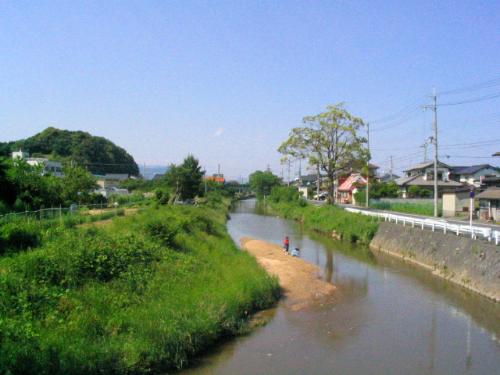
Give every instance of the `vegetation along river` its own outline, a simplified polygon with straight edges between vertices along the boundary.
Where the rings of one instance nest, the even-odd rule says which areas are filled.
[[[285,234],[290,236],[291,246],[298,246],[304,259],[321,267],[324,278],[338,287],[332,301],[299,311],[291,311],[282,303],[268,312],[270,319],[267,325],[257,328],[247,335],[230,340],[200,358],[195,366],[182,372],[186,374],[423,374],[500,374],[500,305],[432,276],[426,271],[389,257],[371,253],[368,249],[348,245],[311,233],[305,233],[297,223],[259,214],[254,200],[237,202],[228,225],[229,231],[237,244],[242,236],[249,236],[280,244]]]

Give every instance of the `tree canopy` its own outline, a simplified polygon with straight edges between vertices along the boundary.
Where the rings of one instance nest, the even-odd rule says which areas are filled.
[[[271,192],[273,187],[281,185],[281,179],[269,171],[263,171],[257,170],[249,176],[249,183],[252,190],[254,191],[258,198],[269,195]]]
[[[139,175],[139,169],[134,159],[127,151],[105,138],[101,137],[93,136],[87,132],[62,130],[50,127],[31,137],[21,140],[5,143],[0,143],[0,156],[8,157],[11,152],[21,149],[29,153],[33,156],[42,156],[63,161],[67,161],[71,160],[80,165],[87,167],[89,171],[95,174],[116,173],[125,173],[133,175]]]
[[[343,104],[329,105],[326,111],[316,115],[303,117],[304,126],[293,128],[290,133],[288,139],[281,144],[278,150],[286,158],[294,158],[307,159],[310,165],[315,166],[324,172],[327,178],[328,192],[328,200],[332,203],[335,199],[335,183],[340,175],[353,169],[362,169],[369,159],[369,154],[366,147],[367,139],[360,135],[365,125],[362,119],[354,116],[345,109]]]
[[[201,194],[202,181],[205,173],[201,168],[198,160],[192,155],[188,155],[180,165],[176,165],[172,164],[165,175],[165,181],[173,193],[175,199],[187,200],[192,199]]]

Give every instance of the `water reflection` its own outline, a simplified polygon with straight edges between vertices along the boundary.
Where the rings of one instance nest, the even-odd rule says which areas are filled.
[[[295,223],[270,216],[255,215],[252,201],[236,205],[228,228],[235,241],[244,236],[251,236],[280,244],[284,235],[289,235],[292,246],[299,246],[304,259],[319,266],[325,279],[335,284],[338,289],[333,300],[301,312],[293,312],[280,305],[274,311],[275,315],[268,325],[258,329],[250,335],[230,341],[215,353],[203,357],[200,365],[185,372],[195,374],[331,374],[494,374],[500,367],[500,344],[496,339],[500,334],[500,306],[472,293],[433,277],[427,272],[393,258],[307,232]]]

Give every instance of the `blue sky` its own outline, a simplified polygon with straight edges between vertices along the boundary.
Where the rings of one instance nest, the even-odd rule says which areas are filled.
[[[344,102],[350,111],[368,121],[384,118],[407,108],[392,121],[373,123],[372,141],[374,162],[387,171],[389,155],[393,155],[395,171],[423,159],[423,149],[418,148],[431,133],[432,114],[417,107],[429,102],[433,87],[441,92],[485,82],[493,82],[487,87],[437,97],[440,102],[454,102],[500,92],[500,64],[500,3],[495,1],[175,1],[28,2],[0,2],[0,142],[31,136],[49,126],[84,131],[109,138],[129,151],[139,163],[164,164],[181,161],[188,152],[195,154],[210,173],[216,172],[218,162],[228,177],[244,176],[256,169],[265,169],[268,163],[276,173],[281,173],[277,148],[292,127],[301,125],[302,116],[319,113],[329,104]],[[473,103],[439,108],[440,144],[453,146],[443,149],[444,161],[453,164],[499,163],[497,159],[482,158],[500,149],[500,115],[500,98]],[[491,144],[469,145],[484,140]],[[401,124],[408,112],[413,116]]]

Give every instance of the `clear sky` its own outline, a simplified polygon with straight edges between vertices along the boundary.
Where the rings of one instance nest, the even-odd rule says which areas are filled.
[[[390,121],[372,123],[373,161],[387,171],[389,155],[393,155],[395,171],[423,159],[423,149],[418,148],[431,133],[432,114],[417,107],[429,102],[433,87],[439,92],[490,82],[476,89],[437,97],[439,102],[454,102],[500,94],[500,2],[496,1],[189,1],[178,1],[49,1],[0,1],[0,142],[24,138],[51,126],[74,130],[84,130],[110,139],[128,150],[140,164],[167,164],[180,161],[188,153],[194,153],[211,174],[216,171],[218,162],[228,177],[247,176],[249,172],[269,166],[277,173],[281,173],[277,148],[292,127],[301,125],[302,116],[319,113],[328,104],[343,102],[352,113],[372,122],[404,110]],[[451,156],[442,161],[453,164],[499,163],[500,158],[481,158],[500,150],[500,97],[475,103],[438,108],[440,143],[444,145],[470,145],[445,147],[442,152]]]

